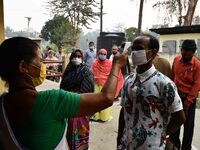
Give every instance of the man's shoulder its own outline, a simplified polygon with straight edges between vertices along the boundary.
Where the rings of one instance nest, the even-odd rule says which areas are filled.
[[[178,55],[174,57],[174,61],[176,61],[180,60],[182,56],[180,55]]]
[[[162,84],[173,84],[173,82],[170,78],[159,71],[157,69],[157,76],[156,74],[157,82],[158,82]]]
[[[134,80],[134,79],[136,75],[137,74],[133,73],[129,75],[124,79],[124,84],[130,83],[130,81]]]

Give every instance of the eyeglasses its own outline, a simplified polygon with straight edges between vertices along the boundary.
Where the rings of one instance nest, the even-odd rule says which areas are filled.
[[[74,58],[81,58],[81,56],[79,55],[75,55]]]
[[[100,53],[100,55],[106,55],[108,54]]]

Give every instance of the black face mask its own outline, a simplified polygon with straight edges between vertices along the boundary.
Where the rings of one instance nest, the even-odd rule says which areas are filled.
[[[111,53],[114,55],[118,53],[116,52]]]
[[[182,59],[184,63],[190,62],[192,58],[191,56],[182,56]]]

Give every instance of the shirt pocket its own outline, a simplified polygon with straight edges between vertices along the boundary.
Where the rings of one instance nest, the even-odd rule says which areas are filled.
[[[187,68],[184,73],[184,74],[183,78],[187,81],[189,82],[193,82],[193,72],[194,72],[193,68]]]

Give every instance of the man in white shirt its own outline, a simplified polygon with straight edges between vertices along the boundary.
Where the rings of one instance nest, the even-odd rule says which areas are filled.
[[[111,52],[112,54],[110,56],[109,60],[112,61],[113,61],[114,55],[118,53],[119,53],[119,49],[117,45],[113,45],[112,48]]]
[[[136,67],[136,73],[132,74],[126,78],[122,91],[122,99],[121,103],[122,107],[120,114],[121,118],[119,126],[123,131],[118,132],[118,150],[144,150],[148,149],[157,150],[165,150],[166,136],[174,132],[182,125],[185,120],[185,116],[183,110],[182,104],[175,85],[170,79],[155,69],[155,68],[152,64],[152,62],[157,53],[159,49],[159,43],[157,39],[150,35],[144,35],[138,37],[133,41],[132,50],[132,61]],[[123,135],[120,138],[119,134]]]

